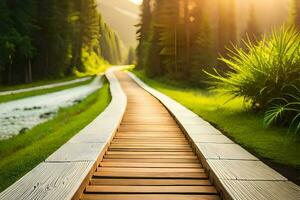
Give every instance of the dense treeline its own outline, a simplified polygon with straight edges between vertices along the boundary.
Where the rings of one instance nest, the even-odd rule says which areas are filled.
[[[45,0],[41,1],[37,0],[2,0],[0,3],[0,83],[7,84],[11,84],[25,82],[30,82],[36,79],[41,79],[49,77],[58,77],[71,75],[75,72],[84,72],[89,69],[99,67],[96,65],[105,64],[104,59],[112,63],[119,63],[121,60],[121,45],[118,37],[109,28],[104,22],[97,8],[95,0]]]
[[[176,79],[183,79],[198,84],[204,79],[203,69],[208,69],[214,66],[217,62],[217,53],[226,54],[226,46],[237,42],[236,34],[235,15],[235,0],[230,0],[218,1],[218,16],[215,20],[218,24],[218,30],[216,34],[211,25],[212,18],[210,18],[205,5],[210,2],[203,0],[151,0],[147,0],[143,2],[141,20],[138,33],[139,45],[137,49],[138,61],[138,68],[143,68],[149,76],[162,76],[166,75]]]
[[[253,2],[249,7],[249,15],[243,29],[238,30],[237,11],[237,0],[218,0],[214,1],[202,0],[144,0],[141,8],[142,12],[139,26],[138,35],[139,44],[137,48],[137,68],[144,69],[149,76],[167,76],[175,80],[182,79],[195,84],[202,84],[207,81],[207,76],[203,71],[209,71],[217,66],[221,71],[226,71],[230,68],[222,61],[218,60],[219,56],[227,57],[229,50],[233,45],[239,47],[246,48],[242,40],[249,40],[254,43],[259,41],[262,38],[263,32],[256,15],[256,8]],[[293,19],[296,24],[300,24],[299,15],[300,4],[298,0],[294,0],[294,11]]]

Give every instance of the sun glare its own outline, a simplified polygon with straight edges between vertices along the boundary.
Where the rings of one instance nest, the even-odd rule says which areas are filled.
[[[129,0],[135,4],[140,5],[142,4],[143,0]]]

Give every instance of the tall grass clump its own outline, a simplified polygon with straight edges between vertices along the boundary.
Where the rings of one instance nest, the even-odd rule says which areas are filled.
[[[268,126],[275,123],[285,125],[290,124],[291,128],[295,128],[296,132],[300,130],[300,33],[294,28],[288,28],[284,27],[279,30],[275,31],[268,37],[265,36],[261,41],[254,44],[249,41],[244,41],[246,49],[235,48],[231,51],[227,58],[222,57],[221,60],[229,66],[230,70],[222,74],[215,70],[215,74],[208,73],[212,79],[211,83],[215,89],[220,90],[234,97],[243,97],[246,101],[251,103],[253,109],[262,111],[266,111],[265,120],[265,125]]]

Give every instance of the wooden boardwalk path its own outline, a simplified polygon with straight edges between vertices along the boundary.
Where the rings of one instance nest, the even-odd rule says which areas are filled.
[[[107,200],[185,200],[214,200],[219,199],[216,189],[209,180],[207,174],[182,131],[164,106],[156,99],[130,79],[127,74],[119,72],[117,76],[127,96],[128,100],[127,110],[120,126],[116,134],[102,160],[93,175],[80,198],[86,200],[96,199]]]

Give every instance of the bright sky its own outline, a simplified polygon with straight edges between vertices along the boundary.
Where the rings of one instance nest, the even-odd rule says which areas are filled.
[[[129,0],[135,4],[140,5],[142,4],[143,0]]]

